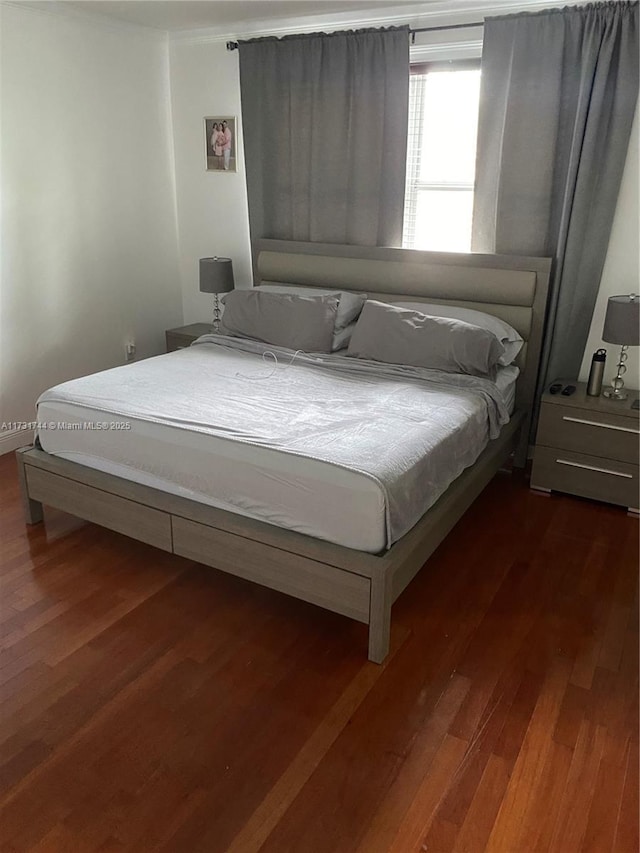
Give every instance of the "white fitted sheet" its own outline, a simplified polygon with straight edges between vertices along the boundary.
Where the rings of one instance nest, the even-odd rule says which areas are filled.
[[[41,430],[39,436],[43,450],[90,467],[216,507],[360,550],[376,553],[384,548],[386,535],[384,497],[377,484],[362,474],[337,467],[325,462],[219,438],[201,433],[154,422],[126,418],[132,427],[129,431]],[[63,403],[43,403],[39,407],[38,421],[73,423],[100,422],[116,423],[124,421],[121,416]]]
[[[384,494],[376,482],[360,472],[338,467],[322,460],[282,452],[274,449],[238,442],[164,423],[127,417],[73,403],[44,399],[38,406],[38,421],[69,424],[129,422],[129,430],[40,429],[39,438],[44,451],[96,469],[219,508],[359,550],[376,553],[387,547]],[[514,366],[500,370],[496,383],[512,412],[518,370]]]

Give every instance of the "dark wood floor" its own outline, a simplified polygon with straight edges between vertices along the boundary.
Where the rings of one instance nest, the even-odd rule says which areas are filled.
[[[497,476],[394,607],[392,654],[383,668],[366,661],[366,627],[51,511],[45,524],[26,529],[22,520],[13,458],[0,457],[1,506],[2,776],[1,851],[115,851],[360,853],[584,851],[638,853],[638,525],[621,510],[567,497],[530,494],[522,477]]]

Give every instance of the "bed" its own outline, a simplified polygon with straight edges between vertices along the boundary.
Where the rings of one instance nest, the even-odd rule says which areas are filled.
[[[42,448],[24,448],[17,453],[27,523],[41,522],[44,503],[161,548],[277,590],[368,624],[370,660],[380,663],[388,653],[392,604],[483,488],[513,452],[516,464],[524,464],[532,399],[534,393],[550,265],[549,259],[486,255],[462,255],[265,240],[254,246],[255,283],[367,292],[379,302],[428,302],[476,308],[511,323],[526,341],[516,363],[521,371],[514,391],[514,370],[502,372],[502,391],[513,396],[511,416],[492,440],[485,439],[476,461],[460,473],[419,520],[405,518],[406,512],[393,521],[374,478],[363,467],[340,466],[340,456],[306,460],[296,453],[284,454],[275,446],[246,444],[231,421],[222,427],[234,435],[208,433],[206,406],[190,426],[188,441],[181,438],[181,463],[171,449],[177,425],[144,416],[144,394],[133,408],[125,409],[121,400],[108,415],[92,406],[98,388],[105,398],[116,400],[120,381],[109,387],[109,371],[85,382],[85,395],[67,400],[63,394],[41,403],[38,420],[76,422],[106,420],[134,423],[135,429],[113,441],[114,428],[97,433],[70,429],[43,435]],[[244,378],[246,388],[269,385],[254,379],[271,375],[255,369],[255,355],[249,344],[225,349],[213,338],[185,351],[149,360],[143,368],[145,388],[172,371],[176,388],[192,376],[205,383],[208,360],[217,352],[216,371]],[[312,387],[331,380],[330,393],[348,397],[354,390],[340,354],[328,357],[328,364],[305,363],[302,356],[292,370]],[[275,509],[268,504],[267,492],[274,482],[298,485]],[[226,486],[223,496],[206,493],[207,465]],[[375,405],[377,389],[373,388],[365,410],[377,424]],[[188,387],[192,399],[206,398],[206,385]],[[414,492],[402,486],[397,494],[418,494],[421,477],[416,473]],[[411,412],[412,394],[426,393],[408,385],[407,412]],[[134,457],[142,473],[134,473],[128,462]],[[252,492],[242,492],[250,471]],[[327,444],[341,445],[338,431]],[[435,411],[441,409],[441,397],[433,396]],[[456,412],[446,410],[445,420],[455,419]],[[215,388],[222,400],[224,386]]]

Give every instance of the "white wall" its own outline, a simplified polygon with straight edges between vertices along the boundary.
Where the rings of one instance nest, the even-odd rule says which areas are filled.
[[[0,156],[2,196],[2,260],[0,286],[0,422],[33,420],[35,400],[42,390],[61,381],[124,363],[124,341],[134,337],[141,357],[164,351],[164,329],[183,323],[179,281],[167,47],[166,36],[154,32],[99,24],[65,16],[0,5],[2,134]],[[25,442],[0,430],[0,453]]]
[[[216,255],[232,257],[236,287],[251,286],[251,261],[242,136],[238,60],[238,53],[227,51],[224,42],[194,43],[171,44],[170,52],[172,112],[173,116],[181,279],[185,322],[207,322],[212,316],[213,296],[199,293],[198,274],[198,258]],[[238,116],[238,173],[206,172],[203,117],[216,116]]]
[[[608,297],[617,294],[640,293],[640,238],[639,193],[640,184],[639,161],[640,140],[639,135],[640,103],[636,110],[625,167],[597,302],[580,374],[580,379],[584,380],[588,377],[592,356],[596,349],[604,346],[607,350],[605,381],[609,381],[614,374],[620,347],[602,342],[602,333]],[[624,379],[628,388],[640,389],[640,350],[631,348]]]

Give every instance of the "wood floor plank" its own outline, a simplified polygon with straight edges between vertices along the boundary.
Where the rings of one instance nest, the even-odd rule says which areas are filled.
[[[418,849],[421,850],[435,850],[439,853],[450,853],[454,848],[455,843],[459,828],[456,824],[450,822],[440,817],[436,813],[436,817],[433,820],[427,837],[422,843]]]
[[[228,853],[249,853],[260,849],[339,734],[382,674],[382,669],[366,663],[360,672],[332,708],[316,730],[281,776],[229,846]],[[392,657],[396,650],[392,647],[391,653]]]
[[[640,758],[637,737],[630,741],[630,747],[625,772],[622,798],[619,804],[613,850],[617,853],[633,853],[640,850],[640,838],[638,814],[638,805],[640,797],[640,789],[639,774]]]
[[[453,719],[469,689],[469,680],[461,676],[454,675],[438,700],[430,717],[429,722],[417,736],[412,745],[410,753],[386,794],[358,848],[359,853],[384,853],[393,841],[399,824],[408,810],[413,794],[428,775]]]
[[[559,813],[573,754],[571,749],[562,744],[551,741],[542,772],[540,783],[536,785],[517,833],[525,849],[543,853],[551,849],[551,838],[556,819]]]
[[[445,839],[441,842],[439,838],[441,833],[440,824],[460,829],[468,812],[475,793],[478,788],[491,754],[478,749],[472,749],[470,744],[465,757],[451,782],[437,809],[435,817],[428,832],[423,840],[423,844],[428,848],[438,849],[438,845],[444,843]],[[455,835],[451,840],[455,843]]]
[[[444,797],[452,778],[455,778],[461,767],[468,748],[468,742],[447,734],[435,756],[430,772],[418,787],[411,805],[400,823],[388,853],[404,853],[422,848],[422,843],[430,829],[438,808]]]
[[[582,849],[589,813],[596,787],[604,746],[604,729],[585,719],[582,725],[574,753],[549,848],[554,851],[573,850]]]
[[[511,770],[510,762],[491,753],[489,757],[471,803],[466,813],[464,821],[456,836],[453,849],[458,853],[473,853],[484,850],[506,791],[509,782]]]
[[[570,682],[567,686],[562,702],[554,730],[553,737],[556,742],[574,750],[585,714],[590,704],[591,696],[589,691],[577,686]]]
[[[543,500],[529,491],[525,475],[497,476],[398,600],[393,611],[392,654],[382,668],[365,661],[366,626],[46,509],[44,525],[23,525],[14,459],[0,459],[0,843],[1,853],[103,853],[162,851],[169,853],[450,853],[638,853],[638,523],[618,508],[558,495]]]
[[[543,684],[512,773],[507,791],[487,844],[487,852],[496,853],[511,849],[526,849],[526,838],[521,837],[527,811],[530,807],[537,787],[543,778],[543,769],[552,744],[551,733],[555,726],[561,702],[571,671],[570,661],[557,657],[552,661],[548,676]]]
[[[603,759],[600,763],[582,846],[583,853],[606,853],[613,850],[618,816],[618,811],[610,807],[609,799],[621,802],[624,783],[624,776],[617,766]],[[630,741],[627,746],[625,766],[627,765],[631,746]]]
[[[601,557],[600,566],[587,563],[581,575],[590,578],[591,593],[585,602],[585,615],[586,639],[576,655],[571,682],[587,690],[591,688],[594,672],[607,641],[606,632],[608,628],[616,638],[615,611],[617,606],[616,591],[620,576],[625,577],[629,575],[628,566],[633,563],[637,564],[637,546],[634,554],[624,555],[624,540],[634,541],[629,535],[632,531],[627,531],[626,535],[622,535],[622,542],[614,542],[613,537],[608,540],[599,539],[598,544]],[[634,604],[629,595],[628,605]],[[625,591],[623,586],[618,592]]]

